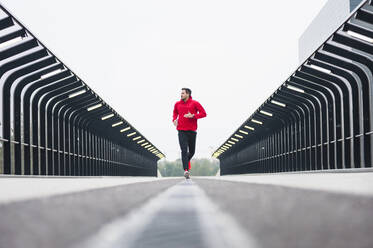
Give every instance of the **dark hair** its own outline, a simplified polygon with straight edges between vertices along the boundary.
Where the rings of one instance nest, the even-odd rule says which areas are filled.
[[[180,90],[185,90],[188,95],[191,96],[192,91],[190,90],[192,89],[187,88],[183,88]]]

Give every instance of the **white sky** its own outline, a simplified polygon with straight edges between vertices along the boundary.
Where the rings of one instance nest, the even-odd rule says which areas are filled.
[[[180,153],[176,130],[171,121],[174,103],[180,99],[180,88],[185,87],[192,88],[192,97],[203,105],[207,113],[207,117],[198,121],[197,147],[195,158],[210,157],[211,153],[227,139],[239,125],[249,117],[298,66],[298,39],[327,0],[269,0],[265,1],[231,0],[156,0],[117,1],[75,0],[2,0],[1,2],[17,17],[52,51],[110,105],[162,151],[170,161],[180,157]]]

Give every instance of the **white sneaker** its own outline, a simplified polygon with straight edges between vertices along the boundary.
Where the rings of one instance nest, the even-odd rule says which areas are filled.
[[[184,176],[186,179],[190,179],[190,172],[188,171],[184,171]]]

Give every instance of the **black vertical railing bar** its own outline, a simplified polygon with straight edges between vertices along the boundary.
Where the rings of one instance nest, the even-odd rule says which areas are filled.
[[[370,10],[373,2],[369,0],[362,2],[330,36],[304,61],[298,66],[296,70],[213,154],[220,162],[222,174],[255,173],[344,169],[371,168],[373,164],[373,69],[373,12]],[[247,130],[247,140],[242,140],[237,144],[233,142],[230,147],[225,146],[229,141],[243,130]],[[261,125],[254,125],[252,122],[261,117]],[[278,118],[288,122],[279,124]]]
[[[7,10],[0,3],[0,79],[2,108],[0,113],[2,124],[0,138],[3,162],[0,166],[4,174],[45,175],[137,175],[156,176],[157,160],[165,156],[138,131],[109,106],[48,49],[20,22]],[[151,152],[128,138],[124,132],[121,136],[121,125],[114,129],[114,124],[110,119],[124,124],[139,135],[154,148],[156,152]],[[119,151],[125,151],[131,156],[120,156]],[[91,109],[92,105],[100,104]]]

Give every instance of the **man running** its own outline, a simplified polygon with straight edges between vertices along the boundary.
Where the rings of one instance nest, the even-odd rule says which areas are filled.
[[[173,113],[173,120],[172,120],[178,131],[178,135],[181,151],[181,155],[184,172],[184,176],[188,179],[190,178],[190,170],[191,168],[190,161],[193,156],[195,152],[196,135],[197,125],[197,119],[201,118],[206,117],[206,113],[204,109],[201,104],[197,101],[192,99],[191,92],[190,88],[182,88],[181,95],[181,100],[175,103]]]

